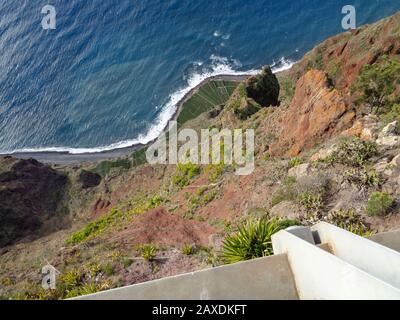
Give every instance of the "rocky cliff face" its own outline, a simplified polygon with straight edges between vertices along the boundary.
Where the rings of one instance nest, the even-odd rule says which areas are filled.
[[[351,110],[342,93],[329,85],[327,75],[323,72],[318,70],[312,69],[299,79],[296,85],[294,97],[283,121],[284,125],[282,128],[280,139],[271,146],[270,153],[273,156],[281,155],[296,156],[300,154],[303,150],[311,147],[329,137],[339,133],[350,126],[356,114]]]
[[[66,176],[34,160],[18,160],[10,158],[2,158],[0,164],[0,247],[11,243],[25,236],[35,234],[42,226],[45,221],[55,216],[58,212],[61,206],[61,202],[67,180]]]
[[[289,71],[285,72],[287,78],[294,83],[294,96],[286,113],[283,117],[280,134],[277,141],[271,146],[271,155],[279,155],[294,156],[313,147],[327,138],[334,136],[351,127],[358,118],[358,125],[364,122],[360,119],[370,111],[362,104],[356,103],[361,93],[356,88],[361,73],[366,66],[373,66],[381,57],[385,57],[389,61],[400,61],[400,12],[393,16],[383,20],[376,24],[364,26],[359,29],[332,37],[319,45],[309,53]]]

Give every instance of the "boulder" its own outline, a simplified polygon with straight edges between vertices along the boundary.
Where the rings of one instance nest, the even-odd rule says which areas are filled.
[[[368,141],[373,140],[376,136],[377,130],[378,132],[379,121],[378,117],[374,115],[368,115],[356,121],[352,127],[342,132],[341,135],[346,136],[355,136]]]
[[[390,123],[382,129],[381,133],[379,134],[379,138],[390,136],[396,136],[397,121],[393,121],[395,122]]]
[[[306,163],[305,164],[301,164],[297,166],[290,169],[289,168],[288,176],[296,178],[298,180],[307,176],[310,175],[311,171],[312,171],[312,167],[310,164]]]
[[[102,179],[100,175],[96,173],[84,170],[83,169],[80,173],[80,174],[78,179],[81,185],[82,189],[86,189],[95,187],[99,185]]]
[[[292,219],[294,220],[299,219],[302,217],[303,213],[299,207],[295,202],[289,201],[284,201],[274,206],[270,211],[271,215],[287,219]]]
[[[385,136],[387,137],[378,138],[376,142],[378,146],[384,147],[389,149],[394,148],[400,146],[400,136]]]
[[[278,105],[279,94],[280,90],[280,86],[277,78],[269,66],[265,66],[260,74],[251,77],[247,80],[245,85],[247,97],[251,98],[257,103],[263,107],[274,106]]]
[[[377,145],[385,148],[388,149],[394,148],[400,146],[400,137],[397,133],[397,121],[395,121],[385,126],[379,134],[378,138],[376,141]]]
[[[328,158],[336,151],[338,147],[337,144],[334,144],[329,147],[323,148],[318,151],[318,152],[311,156],[310,160],[314,162],[316,161],[320,161],[324,160]]]

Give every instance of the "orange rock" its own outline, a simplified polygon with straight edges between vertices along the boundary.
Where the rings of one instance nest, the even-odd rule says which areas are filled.
[[[348,106],[344,97],[338,90],[329,87],[327,78],[324,72],[316,70],[310,70],[297,82],[295,94],[284,120],[285,125],[281,133],[279,141],[271,146],[270,150],[270,154],[276,156],[281,155],[294,156],[320,142],[325,138],[339,133],[350,126],[355,116],[354,112],[348,110]]]
[[[341,133],[342,136],[355,136],[360,138],[364,140],[373,140],[375,137],[376,133],[378,129],[378,118],[373,115],[369,115],[356,121],[352,127],[346,130]]]

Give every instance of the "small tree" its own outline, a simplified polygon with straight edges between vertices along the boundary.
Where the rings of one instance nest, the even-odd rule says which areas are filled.
[[[371,112],[380,113],[383,108],[388,108],[393,102],[391,96],[394,92],[396,88],[396,84],[400,84],[400,61],[393,59],[389,59],[388,55],[383,55],[373,64],[364,66],[360,75],[354,88],[362,93],[359,101],[367,104],[371,108]]]

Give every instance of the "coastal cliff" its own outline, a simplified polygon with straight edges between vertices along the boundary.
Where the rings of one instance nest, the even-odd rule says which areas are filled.
[[[5,298],[58,299],[99,291],[104,289],[146,281],[226,263],[221,256],[224,239],[235,233],[248,219],[275,218],[306,225],[324,220],[361,235],[400,227],[400,86],[400,12],[392,17],[328,39],[315,48],[289,70],[273,75],[268,67],[258,75],[235,84],[223,84],[231,90],[223,102],[204,106],[194,119],[182,110],[185,118],[179,129],[230,128],[254,129],[256,134],[255,171],[249,176],[236,176],[232,165],[146,165],[143,150],[136,151],[128,157],[91,164],[49,167],[32,160],[0,159],[0,227],[0,296]],[[45,291],[40,288],[40,269],[47,262],[62,272],[56,290]],[[211,84],[204,92],[212,97],[215,92]]]

